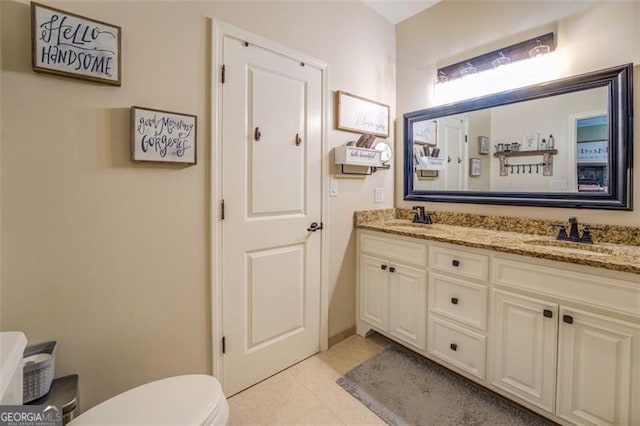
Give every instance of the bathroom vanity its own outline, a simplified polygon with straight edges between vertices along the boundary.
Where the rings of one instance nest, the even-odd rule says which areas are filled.
[[[562,424],[640,424],[640,246],[596,242],[592,245],[558,242],[551,236],[536,232],[531,234],[441,223],[436,219],[433,225],[413,224],[405,211],[391,209],[372,213],[356,213],[358,274],[357,305],[357,332],[361,335],[373,330],[528,408]],[[517,219],[514,227],[527,228]]]

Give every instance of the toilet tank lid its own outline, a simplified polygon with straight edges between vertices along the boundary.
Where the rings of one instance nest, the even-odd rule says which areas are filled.
[[[0,400],[3,397],[14,375],[18,368],[22,369],[23,354],[27,344],[27,339],[23,332],[17,331],[12,331],[8,332],[0,332]]]
[[[171,377],[142,385],[120,394],[94,407],[73,420],[70,424],[74,426],[81,425],[127,424],[152,425],[200,425],[224,405],[225,398],[220,384],[214,377],[207,375],[186,375]]]

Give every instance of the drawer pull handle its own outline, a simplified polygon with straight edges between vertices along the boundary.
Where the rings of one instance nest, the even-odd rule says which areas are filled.
[[[390,267],[389,270],[391,273],[395,272],[396,268],[394,267]]]
[[[568,324],[573,324],[573,317],[569,315],[563,315],[563,322],[567,323]]]
[[[546,308],[543,312],[544,317],[548,318],[552,318],[553,316],[553,312],[551,310],[547,309]]]
[[[458,260],[454,260],[453,259],[452,264],[454,267],[458,267],[460,265],[460,261]]]
[[[459,304],[458,303],[458,298],[456,297],[452,297],[451,299],[451,303],[455,305]]]
[[[383,264],[382,263],[381,268],[382,270],[386,270],[387,269],[387,265]]]
[[[455,343],[451,343],[450,345],[450,349],[454,351],[457,351],[457,344]]]

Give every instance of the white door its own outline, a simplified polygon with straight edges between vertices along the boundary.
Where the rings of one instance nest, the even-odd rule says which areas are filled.
[[[403,341],[423,350],[425,349],[427,300],[427,291],[426,272],[402,265],[392,264],[388,267],[389,273],[389,330],[390,334]]]
[[[443,118],[438,121],[439,145],[444,152],[444,156],[447,160],[445,171],[445,190],[460,190],[464,189],[464,181],[465,159],[466,155],[464,149],[465,124],[462,120],[455,118]]]
[[[360,255],[360,315],[361,319],[383,331],[387,331],[389,324],[389,287],[388,262],[381,259],[364,255]]]
[[[313,222],[321,223],[321,166],[322,72],[318,69],[259,47],[225,36],[223,43],[225,81],[222,88],[222,191],[224,202],[224,217],[222,225],[222,310],[224,343],[223,370],[225,393],[231,395],[319,351],[320,305],[321,234],[307,230]]]
[[[553,413],[555,400],[558,306],[544,301],[500,291],[493,290],[494,330],[492,384],[512,394]]]
[[[561,313],[558,360],[558,380],[557,415],[575,424],[596,425],[640,425],[640,396],[638,392],[640,388],[640,329],[638,325],[612,320],[582,311],[562,308]]]

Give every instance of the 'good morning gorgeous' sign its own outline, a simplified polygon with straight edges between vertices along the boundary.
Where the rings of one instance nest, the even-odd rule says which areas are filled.
[[[31,6],[32,28],[33,70],[86,79],[116,85],[121,85],[120,72],[120,27],[97,21],[32,2]]]
[[[196,127],[197,117],[193,115],[183,114],[144,108],[133,106],[131,110],[132,128],[132,161],[156,161],[163,162],[196,163]]]

